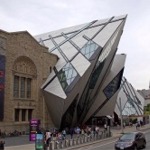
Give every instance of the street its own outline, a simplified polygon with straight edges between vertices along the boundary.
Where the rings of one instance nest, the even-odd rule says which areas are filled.
[[[114,144],[116,140],[117,139],[110,139],[112,140],[102,141],[96,144],[89,145],[85,147],[79,148],[76,150],[114,150]],[[143,150],[149,150],[150,148],[150,130],[147,130],[145,133],[146,138],[147,142],[146,148]]]

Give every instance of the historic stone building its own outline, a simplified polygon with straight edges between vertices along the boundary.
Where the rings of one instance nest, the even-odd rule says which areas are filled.
[[[52,123],[48,115],[47,110],[40,88],[43,83],[48,76],[51,71],[58,60],[58,57],[54,54],[48,53],[48,48],[39,44],[27,31],[19,32],[15,32],[11,33],[0,30],[0,130],[12,131],[16,129],[19,130],[27,130],[29,127],[29,120],[32,118],[37,118],[41,120],[41,126],[46,127],[47,125]]]

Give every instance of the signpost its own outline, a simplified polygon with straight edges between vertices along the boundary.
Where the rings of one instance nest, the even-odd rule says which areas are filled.
[[[30,122],[30,129],[29,140],[31,141],[35,141],[36,139],[36,133],[39,131],[40,121],[39,119],[31,119]]]
[[[122,133],[124,133],[123,126],[123,121],[122,110],[123,112],[121,102],[121,98],[119,98],[120,107],[120,111],[121,123],[121,127]]]
[[[36,136],[35,145],[35,149],[38,150],[44,150],[44,135],[41,133],[37,133]]]

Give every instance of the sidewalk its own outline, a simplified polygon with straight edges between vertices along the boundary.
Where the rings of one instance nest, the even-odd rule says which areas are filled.
[[[17,146],[5,147],[5,150],[35,150],[35,144],[28,144],[26,145],[21,145]]]
[[[26,145],[22,145],[16,146],[6,147],[5,150],[35,150],[35,144],[28,144]],[[112,138],[116,138],[118,137],[122,134],[122,130],[119,128],[111,128],[112,135],[113,136],[108,139]],[[124,133],[135,131],[137,131],[136,127],[134,126],[132,127],[126,127],[123,129]],[[139,129],[137,130],[142,131],[149,129],[150,129],[150,124],[148,124],[142,127],[137,128]],[[85,144],[79,145],[75,146],[77,147],[83,147],[85,145],[91,145],[92,143],[90,142]],[[93,142],[95,143],[101,141],[99,140],[95,141]],[[107,139],[103,139],[101,140],[105,140]],[[72,148],[71,146],[70,149]],[[67,149],[69,149],[68,147]]]

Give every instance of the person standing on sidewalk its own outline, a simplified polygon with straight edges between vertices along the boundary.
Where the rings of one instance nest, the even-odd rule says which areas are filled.
[[[141,126],[140,125],[138,121],[137,121],[135,125],[137,130],[139,129],[137,128]]]
[[[71,128],[70,131],[71,140],[73,138],[74,130],[74,128]]]
[[[62,132],[62,134],[65,140],[66,138],[66,131],[65,128]]]
[[[5,141],[0,140],[0,150],[4,150],[4,147]]]
[[[107,124],[105,122],[104,127],[104,132],[108,131],[107,130]]]
[[[51,139],[51,133],[48,129],[45,134],[45,146],[48,147],[49,147],[49,146]]]

